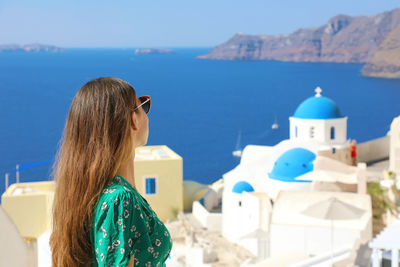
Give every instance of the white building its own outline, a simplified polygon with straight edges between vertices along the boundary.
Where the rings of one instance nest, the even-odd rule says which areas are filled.
[[[391,125],[390,130],[390,155],[389,170],[394,171],[399,178],[400,176],[400,116],[398,116],[398,117],[394,119]]]
[[[296,180],[296,178],[314,170],[314,162],[318,156],[327,157],[351,165],[350,148],[350,142],[347,138],[347,117],[343,115],[334,101],[321,95],[322,90],[317,86],[316,94],[301,103],[290,118],[290,138],[282,141],[274,146],[259,146],[249,145],[243,150],[240,164],[230,171],[223,175],[224,183],[224,191],[222,197],[222,233],[228,240],[243,245],[256,255],[261,246],[269,246],[257,239],[250,240],[251,233],[264,233],[269,239],[272,210],[272,204],[277,198],[281,191],[312,191],[312,180]]]
[[[372,239],[372,212],[370,196],[367,194],[358,194],[343,192],[324,192],[284,191],[280,193],[278,198],[274,205],[270,228],[270,256],[273,256],[290,251],[300,253],[307,255],[316,255],[345,247],[346,245],[350,247],[359,238],[362,244]],[[313,204],[318,203],[330,198],[335,197],[348,204],[365,211],[361,218],[349,220],[325,220],[304,215],[302,211]]]
[[[231,193],[232,189],[237,182],[246,181],[257,191],[266,192],[273,199],[275,199],[280,190],[308,190],[311,188],[310,181],[298,181],[294,178],[313,170],[313,162],[317,155],[333,158],[345,163],[351,163],[349,147],[350,143],[347,139],[347,117],[342,115],[341,111],[334,101],[321,95],[322,90],[318,86],[315,95],[305,100],[298,106],[293,115],[289,118],[290,124],[290,139],[284,140],[274,146],[247,146],[243,151],[240,164],[234,169],[224,175],[225,191],[228,198],[235,199],[235,195]]]

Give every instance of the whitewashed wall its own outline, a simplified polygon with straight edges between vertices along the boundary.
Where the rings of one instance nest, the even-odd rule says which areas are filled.
[[[280,253],[291,252],[296,252],[311,255],[316,255],[331,251],[331,231],[330,227],[315,227],[292,225],[283,225],[271,224],[270,237],[270,255],[274,256]],[[339,229],[335,228],[333,232],[334,237],[333,240],[333,249],[338,249],[347,246],[351,246],[358,237],[359,239],[361,233],[359,230],[345,229]]]
[[[32,258],[28,256],[35,256],[33,252],[29,254],[28,249],[23,239],[20,235],[15,225],[5,211],[4,211],[0,205],[0,262],[0,266],[6,266],[25,267],[30,266],[34,267],[37,266],[37,262],[35,258]]]
[[[290,139],[293,140],[310,141],[314,141],[322,143],[341,144],[346,142],[347,136],[347,117],[336,119],[325,119],[327,120],[319,119],[303,119],[292,117],[290,117]],[[331,127],[335,127],[335,138],[331,140],[330,135],[331,131]],[[310,127],[314,127],[314,136],[312,139],[310,136]],[[297,125],[297,138],[295,135],[295,128]]]
[[[390,131],[390,170],[394,171],[399,177],[400,175],[400,116],[393,120]]]
[[[204,227],[205,227],[210,230],[215,231],[221,231],[222,229],[222,214],[220,213],[211,213],[198,201],[194,201],[193,204],[192,209],[192,213],[195,217],[202,225]]]

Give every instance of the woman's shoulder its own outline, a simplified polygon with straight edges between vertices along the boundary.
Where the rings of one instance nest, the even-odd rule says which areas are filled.
[[[119,199],[132,199],[134,202],[138,200],[132,191],[132,190],[128,188],[125,186],[118,184],[115,184],[107,186],[102,190],[99,200],[99,204],[101,202],[114,202],[118,200]]]
[[[106,184],[106,185],[103,190],[102,189],[101,195],[110,196],[114,196],[120,194],[124,195],[125,194],[130,196],[134,196],[135,190],[125,179],[120,176],[116,175]]]
[[[125,179],[118,175],[115,175],[114,177],[110,179],[110,180],[106,185],[104,189],[114,189],[112,188],[119,189],[123,189],[128,192],[132,191],[133,188]]]
[[[114,176],[106,185],[102,190],[99,197],[95,210],[99,211],[103,210],[106,206],[115,205],[121,200],[129,200],[133,203],[137,202],[137,198],[134,194],[133,190],[122,182],[118,181],[118,177]]]

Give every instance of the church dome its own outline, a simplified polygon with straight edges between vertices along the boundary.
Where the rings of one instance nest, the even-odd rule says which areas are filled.
[[[332,119],[341,118],[345,117],[341,113],[339,108],[334,101],[329,98],[320,95],[321,89],[318,87],[316,90],[317,94],[316,95],[305,100],[298,106],[293,116],[294,117],[304,119]]]
[[[317,156],[312,152],[303,148],[292,148],[281,155],[276,161],[272,170],[273,171],[269,173],[269,177],[273,179],[288,182],[309,182],[307,181],[295,180],[295,178],[301,175],[313,170],[313,162]]]
[[[254,189],[248,182],[244,181],[238,181],[234,186],[232,190],[232,192],[240,194],[244,191],[249,192],[253,192],[254,190]]]

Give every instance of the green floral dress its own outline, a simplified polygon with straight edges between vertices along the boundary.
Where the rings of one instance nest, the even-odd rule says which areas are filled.
[[[135,255],[134,262],[134,266],[157,267],[161,267],[166,266],[165,262],[172,248],[172,240],[169,232],[165,225],[159,219],[148,203],[131,184],[119,175],[115,175],[103,190],[98,202],[94,209],[93,226],[90,230],[90,234],[93,250],[93,256],[96,260],[92,266],[111,266],[120,267],[128,265],[132,255]]]

